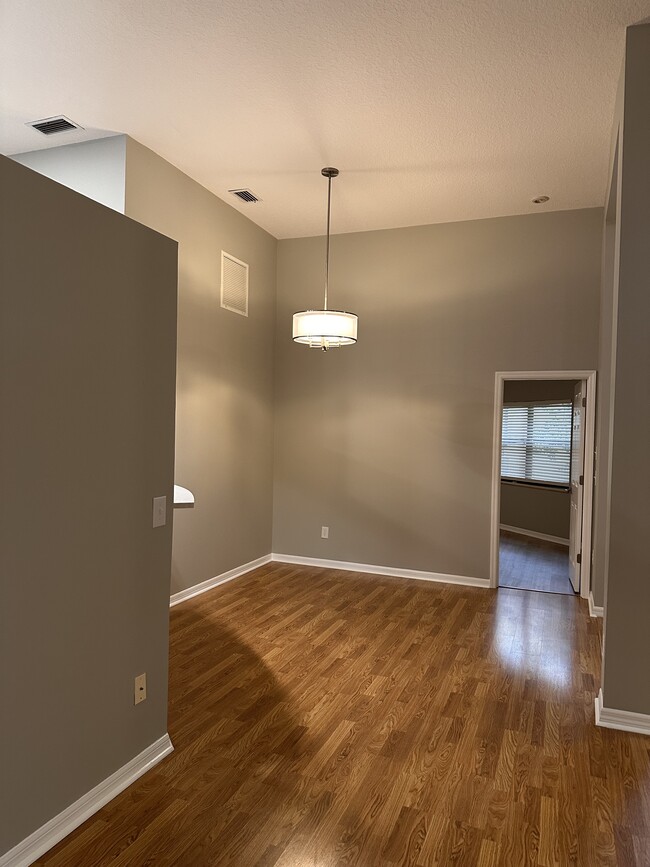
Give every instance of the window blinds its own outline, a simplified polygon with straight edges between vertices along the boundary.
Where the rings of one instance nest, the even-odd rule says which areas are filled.
[[[501,477],[508,478],[569,485],[570,480],[571,431],[572,425],[572,405],[569,401],[556,403],[507,405],[503,407],[502,436]]]

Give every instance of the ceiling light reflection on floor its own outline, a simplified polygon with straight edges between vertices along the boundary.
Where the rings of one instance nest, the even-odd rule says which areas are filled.
[[[551,611],[537,607],[534,593],[528,591],[510,590],[500,590],[497,597],[493,638],[493,648],[500,660],[510,669],[516,669],[524,676],[530,675],[542,678],[549,686],[568,691],[573,685],[572,671],[574,666],[573,660],[576,653],[574,620],[576,600],[557,595],[558,603],[556,609]]]

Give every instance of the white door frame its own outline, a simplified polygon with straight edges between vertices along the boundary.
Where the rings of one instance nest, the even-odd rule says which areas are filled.
[[[499,587],[499,534],[500,512],[501,462],[502,417],[504,381],[510,380],[582,380],[586,382],[586,396],[587,400],[585,422],[583,511],[582,518],[582,557],[580,583],[580,596],[588,599],[591,583],[593,486],[594,482],[595,407],[596,387],[596,370],[562,370],[558,371],[496,371],[495,376],[494,423],[491,504],[490,587]]]

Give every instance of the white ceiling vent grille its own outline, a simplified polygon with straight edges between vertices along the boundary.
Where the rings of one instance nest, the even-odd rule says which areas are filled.
[[[244,316],[248,316],[249,265],[222,250],[221,261],[221,307]]]
[[[63,116],[57,116],[28,123],[28,125],[45,135],[51,135],[57,133],[83,128]]]

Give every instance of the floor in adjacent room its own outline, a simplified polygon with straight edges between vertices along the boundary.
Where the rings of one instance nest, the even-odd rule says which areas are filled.
[[[274,563],[177,606],[171,610],[170,703],[169,731],[176,750],[37,863],[73,867],[164,865],[262,867],[313,867],[402,865],[488,867],[516,865],[648,865],[650,857],[650,739],[594,726],[594,701],[600,677],[601,622],[589,617],[585,601],[573,596],[505,589],[489,590]]]
[[[499,585],[503,587],[575,595],[569,576],[569,548],[565,546],[502,530],[500,534],[499,563]]]

